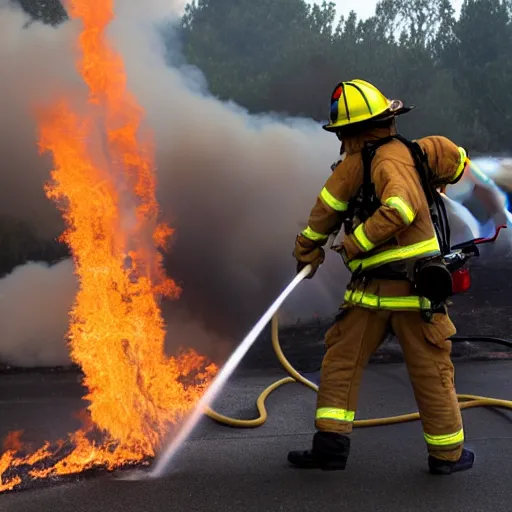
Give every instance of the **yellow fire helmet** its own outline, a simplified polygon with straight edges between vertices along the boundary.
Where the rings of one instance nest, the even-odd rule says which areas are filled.
[[[391,100],[387,98],[373,85],[363,80],[357,79],[339,83],[334,90],[331,96],[330,122],[322,127],[327,131],[335,132],[341,128],[372,119],[383,119],[390,116],[396,116],[409,112],[413,107],[404,107],[403,101],[397,100]]]

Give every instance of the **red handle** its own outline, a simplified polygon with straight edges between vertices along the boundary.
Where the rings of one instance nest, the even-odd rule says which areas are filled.
[[[498,226],[495,233],[493,237],[485,238],[478,238],[473,240],[474,245],[478,245],[486,243],[493,243],[497,238],[501,229],[507,229],[507,225],[501,225],[499,226]]]

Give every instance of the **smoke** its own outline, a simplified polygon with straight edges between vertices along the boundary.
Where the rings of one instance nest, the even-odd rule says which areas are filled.
[[[51,267],[37,263],[31,263],[18,267],[9,275],[0,281],[0,323],[2,327],[2,335],[0,345],[0,361],[19,366],[47,366],[70,363],[65,338],[68,325],[67,312],[77,290],[77,284],[73,277],[73,264],[68,260]]]
[[[276,115],[250,116],[239,106],[219,102],[207,90],[198,70],[186,66],[171,68],[164,65],[165,53],[162,43],[150,22],[154,19],[163,21],[163,13],[152,2],[154,18],[142,23],[141,7],[119,3],[121,18],[112,25],[111,35],[126,58],[130,86],[145,109],[156,138],[160,201],[173,226],[177,228],[174,248],[169,259],[169,272],[182,283],[185,291],[180,303],[200,316],[215,331],[238,337],[255,321],[280,290],[294,276],[295,264],[291,254],[296,233],[305,222],[318,190],[330,172],[329,167],[339,151],[338,142],[320,129],[318,124],[306,119],[279,119]],[[326,307],[324,293],[310,296],[309,312]],[[342,287],[344,277],[338,276]]]
[[[49,176],[50,161],[38,155],[36,127],[32,110],[37,106],[46,102],[72,84],[77,91],[83,88],[77,78],[73,63],[73,45],[63,43],[71,40],[73,28],[65,24],[57,30],[36,22],[24,30],[29,19],[22,11],[11,6],[10,0],[0,0],[0,61],[2,68],[0,76],[0,214],[33,222],[42,234],[50,236],[57,234],[62,227],[59,216],[54,207],[44,196],[43,185]]]
[[[184,63],[177,40],[171,60],[177,67],[169,67],[160,31],[164,25],[169,32],[183,6],[183,1],[153,0],[144,2],[116,1],[116,17],[109,34],[125,58],[130,88],[147,113],[147,124],[153,132],[157,151],[158,193],[164,216],[177,231],[166,263],[170,275],[185,288],[179,302],[165,304],[164,311],[169,324],[168,348],[171,352],[180,344],[198,346],[213,357],[223,357],[258,318],[295,273],[295,262],[291,255],[296,233],[303,227],[318,192],[331,171],[329,165],[338,157],[338,141],[309,119],[281,118],[276,115],[250,116],[242,107],[219,101],[212,96],[200,71]],[[0,212],[29,220],[42,233],[54,237],[62,228],[61,218],[42,192],[52,162],[38,155],[33,109],[62,93],[83,101],[85,89],[74,68],[74,46],[79,27],[73,20],[53,28],[35,22],[24,28],[28,20],[20,11],[8,6],[6,0],[0,0],[0,113]],[[69,261],[50,268],[29,263],[0,282],[2,334],[0,345],[0,361],[23,365],[62,364],[68,361],[65,345],[65,330],[76,284]],[[328,254],[327,261],[314,280],[305,282],[285,306],[283,317],[290,322],[333,313],[340,302],[348,275],[335,254]]]
[[[157,150],[158,193],[165,218],[178,230],[167,263],[170,275],[185,288],[181,301],[164,306],[169,325],[169,350],[178,343],[203,346],[209,354],[226,353],[295,273],[295,263],[291,255],[296,233],[300,229],[339,149],[336,141],[308,119],[280,119],[273,115],[252,117],[237,105],[221,103],[210,95],[200,71],[184,64],[177,46],[173,61],[182,63],[178,69],[168,67],[159,28],[176,20],[176,12],[169,12],[168,2],[133,3],[126,0],[117,2],[117,18],[109,33],[124,57],[129,77],[129,86],[147,113],[147,124],[153,132]],[[28,18],[4,0],[0,0],[0,59],[3,65],[0,81],[0,108],[4,121],[0,122],[0,212],[28,220],[45,236],[56,236],[64,227],[53,204],[44,197],[43,187],[51,168],[51,160],[38,154],[34,109],[61,94],[83,101],[86,91],[75,69],[75,42],[79,27],[73,20],[54,28],[35,22],[26,27]],[[53,268],[31,264],[14,272],[3,281],[5,302],[10,304],[9,330],[3,330],[0,360],[18,364],[58,364],[67,362],[64,337],[75,281],[69,261]],[[28,301],[31,279],[45,289],[51,307],[41,308],[36,305],[42,294]],[[316,298],[300,314],[320,310],[333,299],[323,288]],[[310,292],[319,288],[319,283],[304,288]],[[20,321],[22,311],[31,322]],[[182,9],[182,3],[176,2],[174,9]],[[338,276],[343,287],[343,271]]]

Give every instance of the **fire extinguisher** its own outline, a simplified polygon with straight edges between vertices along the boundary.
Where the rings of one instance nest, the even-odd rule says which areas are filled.
[[[492,243],[498,238],[499,232],[507,226],[498,226],[493,237],[474,239],[451,247],[451,252],[447,255],[424,259],[419,261],[415,268],[414,282],[418,293],[427,298],[435,305],[443,303],[447,298],[468,291],[471,285],[471,276],[466,264],[471,257],[478,257],[480,253],[478,246],[487,243]]]
[[[452,253],[445,258],[447,266],[452,276],[452,295],[454,295],[465,292],[471,287],[471,277],[469,269],[465,265],[470,258],[479,256],[480,252],[478,246],[483,244],[494,243],[498,237],[501,230],[508,227],[504,225],[499,225],[496,230],[494,236],[486,238],[478,238],[457,245],[452,247]]]

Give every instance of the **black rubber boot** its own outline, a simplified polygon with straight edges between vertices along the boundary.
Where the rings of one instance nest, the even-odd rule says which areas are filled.
[[[349,437],[337,433],[327,432],[318,432],[314,434],[312,450],[303,451],[291,451],[288,455],[288,461],[295,466],[304,469],[340,470],[344,470],[348,459],[350,448],[350,441]]]
[[[462,454],[459,460],[454,462],[442,460],[429,456],[428,460],[429,470],[431,474],[438,475],[449,475],[455,472],[467,470],[471,469],[473,467],[475,456],[473,452],[467,449],[463,449]]]

